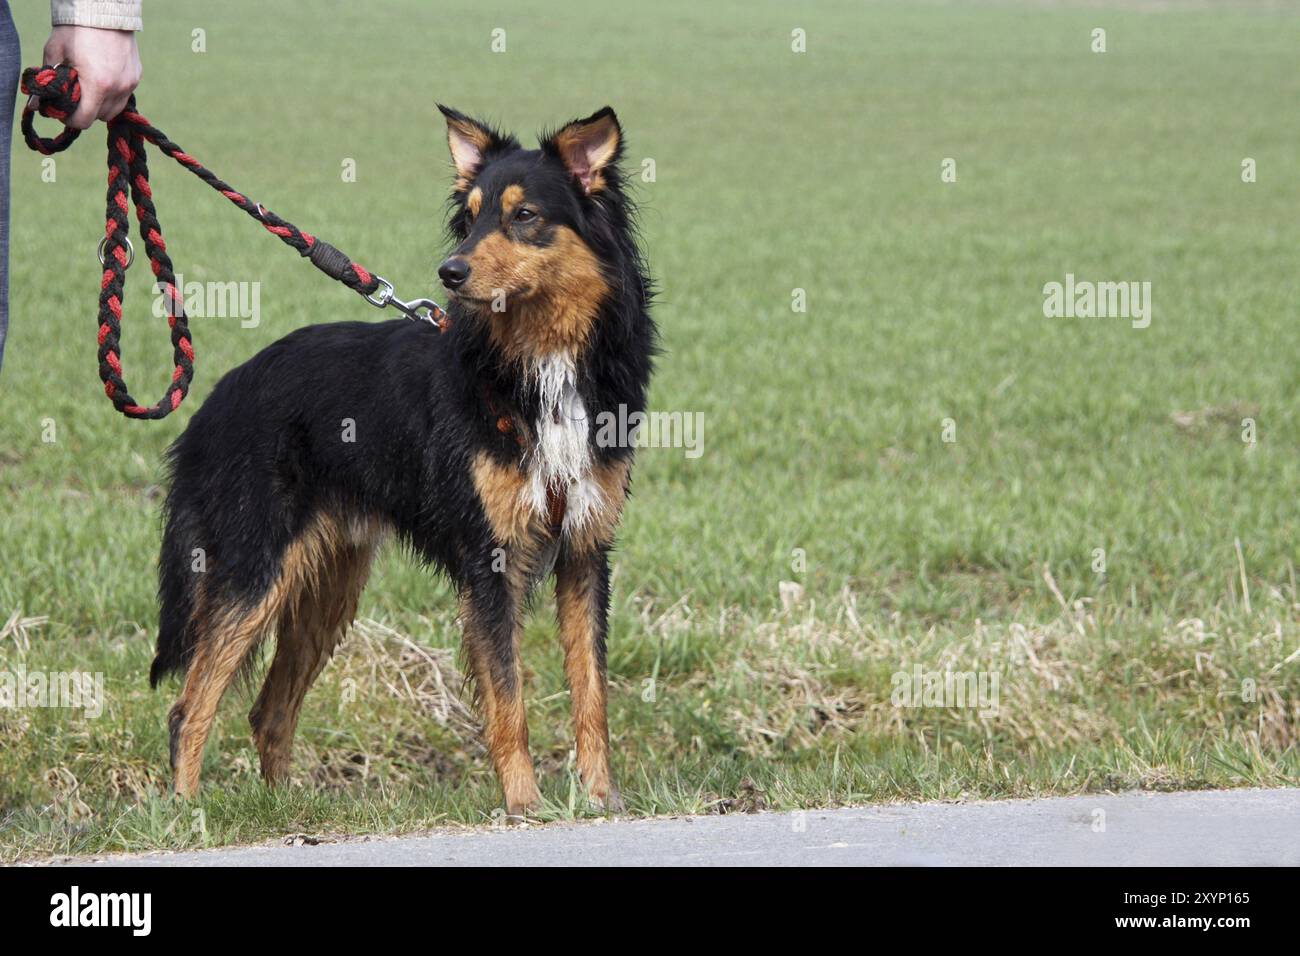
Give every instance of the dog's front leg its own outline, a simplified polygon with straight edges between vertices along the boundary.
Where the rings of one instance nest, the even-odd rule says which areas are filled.
[[[523,682],[519,658],[523,594],[515,575],[486,571],[462,589],[461,603],[465,647],[475,679],[476,688],[484,713],[488,749],[503,788],[507,814],[522,817],[541,804],[529,748]]]
[[[565,668],[570,690],[575,729],[578,770],[592,802],[603,809],[620,812],[625,809],[611,773],[607,707],[606,645],[608,624],[609,587],[609,566],[605,549],[597,547],[578,553],[562,553],[556,568],[557,613],[565,655]]]

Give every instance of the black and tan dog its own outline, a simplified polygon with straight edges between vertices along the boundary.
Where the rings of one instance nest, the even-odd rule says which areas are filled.
[[[185,671],[184,689],[168,718],[176,792],[196,792],[204,748],[220,698],[264,638],[276,635],[275,654],[250,716],[265,778],[284,779],[303,697],[353,618],[377,545],[389,533],[453,580],[458,590],[466,655],[485,719],[487,744],[512,815],[525,812],[540,800],[528,743],[519,650],[522,614],[530,590],[554,569],[557,608],[576,730],[578,768],[592,800],[615,810],[622,804],[610,770],[605,663],[609,585],[608,554],[629,486],[633,447],[600,447],[596,424],[599,414],[643,411],[656,335],[649,311],[651,293],[619,167],[623,133],[609,108],[545,136],[535,151],[453,110],[443,108],[456,174],[449,227],[457,246],[438,272],[449,293],[450,330],[410,321],[313,325],[291,333],[224,377],[170,450],[166,526],[160,561],[160,627],[151,683],[173,671]]]

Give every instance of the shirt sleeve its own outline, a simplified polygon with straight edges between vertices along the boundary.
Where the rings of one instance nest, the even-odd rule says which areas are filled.
[[[75,25],[115,30],[138,31],[142,29],[142,0],[51,0],[51,25]]]

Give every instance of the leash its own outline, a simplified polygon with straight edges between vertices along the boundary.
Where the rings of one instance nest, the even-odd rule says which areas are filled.
[[[185,398],[194,374],[194,351],[192,337],[154,206],[144,146],[149,142],[213,188],[329,276],[353,290],[378,309],[392,306],[412,320],[429,322],[445,333],[451,324],[444,310],[432,299],[422,298],[408,302],[395,297],[393,284],[355,262],[332,245],[300,229],[226,184],[138,113],[133,95],[122,112],[108,123],[108,185],[105,235],[96,252],[104,269],[99,300],[98,368],[106,393],[116,409],[129,418],[162,419],[176,409]],[[129,235],[128,192],[135,209],[140,234],[159,288],[166,299],[175,366],[170,386],[155,406],[141,406],[133,399],[123,378],[120,343],[125,274],[135,258]],[[76,68],[63,65],[24,70],[21,91],[31,97],[22,114],[21,127],[27,146],[47,156],[67,149],[81,132],[68,127],[53,138],[40,137],[33,126],[35,113],[63,122],[76,110],[81,94]]]

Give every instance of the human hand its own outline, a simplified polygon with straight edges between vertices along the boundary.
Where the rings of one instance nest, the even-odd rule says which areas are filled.
[[[85,130],[98,119],[110,120],[122,111],[141,78],[142,70],[135,32],[70,25],[54,26],[44,48],[43,61],[46,65],[68,64],[77,69],[82,97],[77,109],[65,122],[67,126]]]

